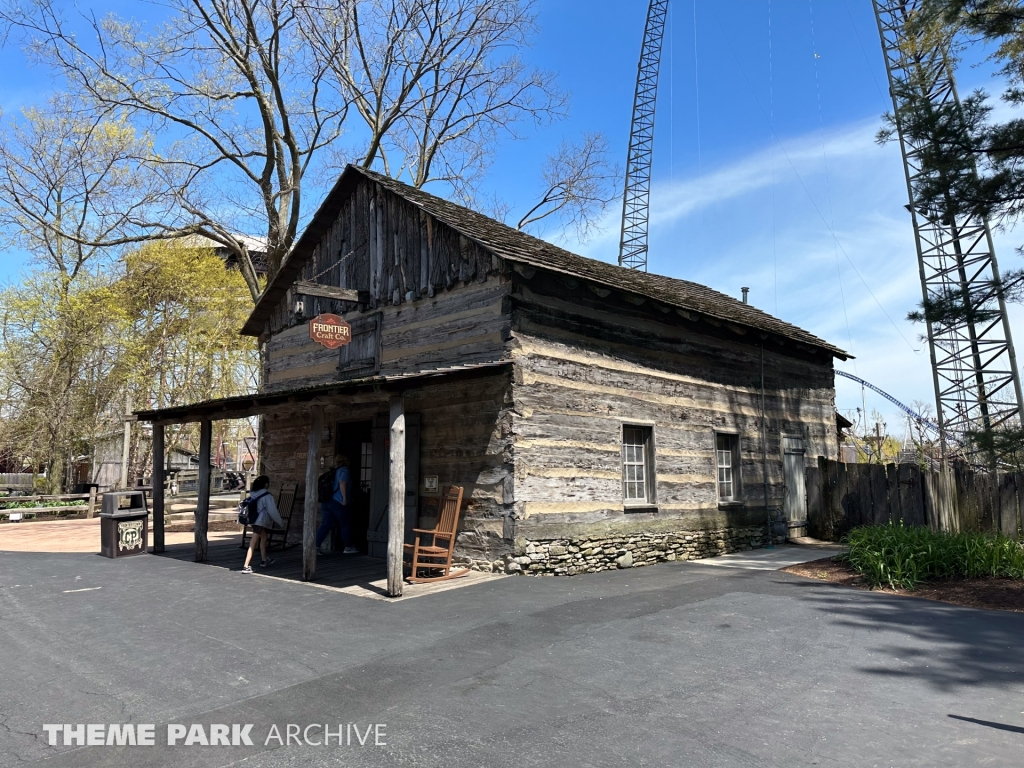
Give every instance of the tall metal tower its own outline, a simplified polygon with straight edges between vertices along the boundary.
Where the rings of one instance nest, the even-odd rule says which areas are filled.
[[[654,122],[661,49],[669,0],[650,0],[639,62],[626,169],[619,260],[619,265],[647,271],[649,199],[654,133]]]
[[[923,296],[926,302],[947,302],[952,298],[962,307],[961,318],[926,323],[936,397],[938,423],[944,451],[948,438],[970,450],[967,432],[990,431],[1017,419],[1024,425],[1024,402],[989,224],[983,216],[976,214],[944,219],[917,198],[916,189],[925,176],[920,157],[928,144],[906,135],[900,113],[912,99],[927,100],[938,108],[959,110],[960,104],[946,49],[914,40],[907,24],[921,5],[921,0],[873,0],[894,106],[894,114],[903,158]]]

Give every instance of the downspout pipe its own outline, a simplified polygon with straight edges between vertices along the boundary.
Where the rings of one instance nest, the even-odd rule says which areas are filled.
[[[761,429],[762,465],[763,487],[763,496],[767,521],[768,537],[767,549],[774,549],[773,534],[773,522],[768,502],[767,450],[766,441],[767,430],[766,425],[765,392],[764,349],[763,344],[760,344],[760,383]]]

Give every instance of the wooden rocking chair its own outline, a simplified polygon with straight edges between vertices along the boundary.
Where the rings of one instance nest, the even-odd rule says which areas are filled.
[[[270,531],[267,545],[269,550],[275,541],[275,539],[279,539],[280,549],[283,550],[295,545],[294,541],[290,546],[288,540],[288,535],[296,507],[301,507],[304,500],[304,484],[293,484],[289,495],[287,486],[282,487],[278,510],[284,524],[284,528],[276,528]]]
[[[281,548],[285,549],[287,545],[287,534],[290,527],[291,517],[299,487],[297,483],[283,483],[280,488],[275,498],[276,505],[285,525],[285,529],[274,529],[268,537],[267,545],[269,549],[275,537],[282,537]],[[244,549],[248,546],[247,541],[250,531],[250,526],[243,526],[242,533],[242,542],[240,548]]]
[[[404,544],[404,555],[410,566],[408,581],[412,583],[422,583],[457,578],[468,574],[469,568],[452,572],[452,559],[464,489],[462,487],[450,486],[443,495],[435,527],[431,530],[413,528],[415,539],[414,544]],[[429,575],[439,570],[441,575]],[[428,575],[419,575],[422,570]],[[429,544],[425,541],[426,537],[430,540]]]

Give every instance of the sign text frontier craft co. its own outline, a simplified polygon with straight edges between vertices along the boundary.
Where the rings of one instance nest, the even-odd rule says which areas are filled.
[[[325,313],[317,316],[309,322],[309,333],[310,339],[330,349],[336,349],[351,342],[352,338],[350,325],[337,315]]]

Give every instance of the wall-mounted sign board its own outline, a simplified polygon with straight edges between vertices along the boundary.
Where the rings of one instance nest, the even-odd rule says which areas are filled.
[[[325,313],[317,316],[309,321],[309,333],[310,339],[330,349],[336,349],[350,343],[352,339],[351,327],[347,322],[337,315]]]

